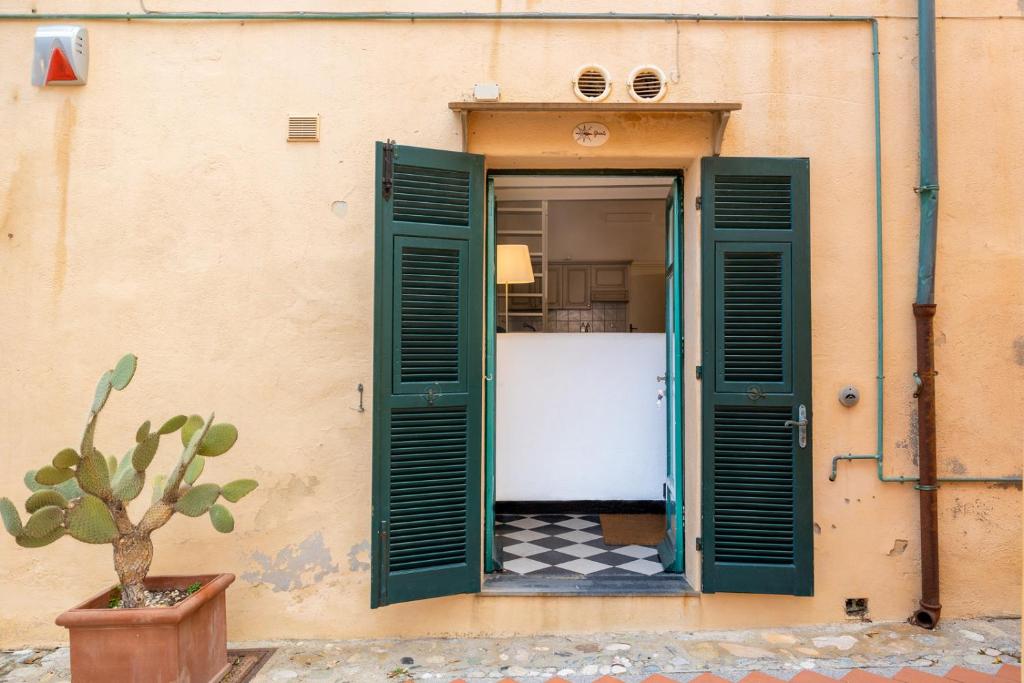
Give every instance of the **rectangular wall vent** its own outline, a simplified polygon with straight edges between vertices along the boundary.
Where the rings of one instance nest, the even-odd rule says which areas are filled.
[[[320,134],[320,120],[318,115],[313,116],[290,116],[288,120],[288,141],[305,142],[318,142]]]

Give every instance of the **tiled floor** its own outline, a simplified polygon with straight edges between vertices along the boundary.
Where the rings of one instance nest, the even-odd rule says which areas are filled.
[[[665,575],[655,547],[638,545],[608,546],[603,541],[599,515],[579,514],[500,514],[496,517],[495,538],[502,558],[503,570],[511,574],[548,578],[585,576],[589,578],[610,577],[614,578]]]

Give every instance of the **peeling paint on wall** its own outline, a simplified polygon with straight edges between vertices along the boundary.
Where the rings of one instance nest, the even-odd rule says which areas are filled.
[[[892,547],[887,554],[889,556],[895,556],[902,555],[908,547],[908,541],[905,539],[895,539]]]
[[[967,467],[958,459],[954,457],[950,457],[943,460],[946,469],[950,472],[957,475],[963,475],[967,473]]]
[[[954,504],[951,509],[952,515],[954,519],[965,518],[972,518],[980,522],[988,522],[992,508],[990,503],[978,499],[965,501],[959,497],[954,498]]]
[[[247,572],[242,574],[243,579],[255,584],[269,584],[275,592],[296,590],[319,583],[326,575],[339,572],[338,564],[333,564],[330,550],[326,547],[321,533],[317,532],[300,543],[287,546],[278,551],[273,559],[258,551],[252,554],[251,559],[260,567],[255,571]]]
[[[354,572],[358,571],[363,572],[368,571],[370,567],[370,544],[368,540],[365,540],[352,546],[348,553],[349,569]]]
[[[919,420],[916,400],[912,401],[909,419],[908,432],[906,437],[895,442],[895,448],[908,451],[912,462],[915,466],[919,464]]]

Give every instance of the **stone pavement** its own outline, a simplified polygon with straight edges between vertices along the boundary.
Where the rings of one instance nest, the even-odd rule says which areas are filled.
[[[708,671],[734,683],[756,671],[788,681],[804,670],[837,679],[859,669],[910,683],[940,682],[924,676],[911,681],[903,668],[943,676],[956,666],[993,674],[1004,665],[1020,662],[1020,621],[1016,619],[977,619],[973,620],[944,620],[936,631],[926,631],[904,623],[857,622],[816,627],[745,630],[648,633],[613,633],[495,638],[448,638],[347,641],[280,641],[233,643],[231,647],[275,647],[279,649],[253,681],[258,683],[326,681],[336,683],[403,682],[409,680],[431,680],[448,683],[459,678],[470,683],[496,682],[507,677],[521,683],[540,683],[556,676],[572,683],[590,683],[602,675],[615,676],[603,682],[637,683],[657,674],[685,683]],[[0,681],[69,682],[67,647],[0,652]],[[853,674],[846,683],[871,683]],[[713,683],[707,676],[700,683]],[[745,683],[758,683],[753,676]]]

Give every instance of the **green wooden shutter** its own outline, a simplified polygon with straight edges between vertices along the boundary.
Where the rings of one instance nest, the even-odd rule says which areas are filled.
[[[483,158],[475,155],[377,143],[373,488],[372,606],[480,590],[480,494],[482,343]]]
[[[810,420],[811,398],[809,211],[808,159],[740,158],[703,158],[702,162],[702,274],[703,378],[702,591],[813,595],[813,554]],[[806,414],[805,444],[801,444],[800,427],[791,425]]]

